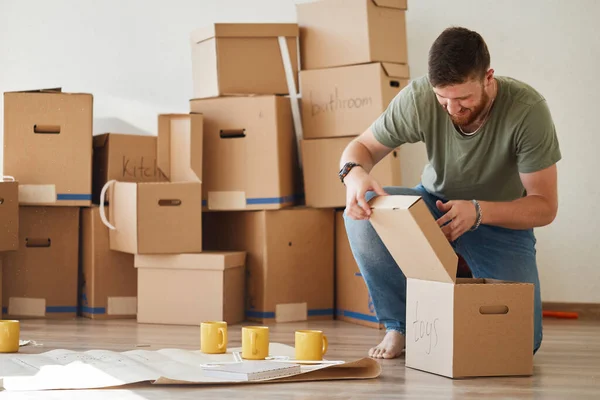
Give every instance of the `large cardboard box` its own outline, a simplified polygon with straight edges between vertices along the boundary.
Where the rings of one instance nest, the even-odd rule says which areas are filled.
[[[297,20],[300,27],[300,47],[302,70],[325,68],[347,65],[362,64],[377,61],[408,64],[406,21],[407,0],[321,0],[314,2],[296,4]]]
[[[202,114],[204,119],[203,187],[203,200],[208,210],[230,210],[277,209],[296,204],[299,197],[297,193],[299,163],[289,98],[278,96],[245,96],[243,97],[224,97],[212,99],[195,99],[190,102],[191,112]]]
[[[373,210],[370,221],[407,278],[406,366],[452,378],[460,378],[480,376],[508,376],[531,375],[533,371],[534,284],[501,281],[492,279],[456,278],[458,257],[433,217],[423,199],[416,196],[380,196],[371,200],[370,205]]]
[[[335,283],[336,305],[336,319],[369,327],[382,329],[383,325],[379,323],[375,311],[372,300],[364,280],[357,265],[348,240],[343,217],[343,211],[337,211],[335,216],[336,220],[335,233]]]
[[[158,166],[163,175],[171,182],[202,182],[203,166],[203,114],[161,114],[158,118],[158,143],[157,154]]]
[[[317,208],[329,208],[346,207],[346,187],[339,179],[338,174],[341,155],[348,144],[352,141],[355,137],[344,137],[340,138],[301,140],[303,164],[303,171],[306,205]],[[383,186],[401,186],[401,175],[399,151],[395,150],[380,161],[371,171],[371,175]]]
[[[372,63],[361,65],[305,71],[300,72],[301,80],[303,135],[303,139],[346,136],[354,136],[363,133],[380,115],[388,106],[392,100],[408,83],[409,73],[407,65],[386,63]]]
[[[192,325],[199,326],[201,322],[215,320],[236,324],[244,320],[245,267],[246,252],[206,252],[194,254],[164,255],[135,255],[135,265],[138,275],[138,308],[137,321],[141,323]]]
[[[295,87],[298,87],[298,24],[262,23],[217,23],[194,31],[191,35],[193,91],[194,97],[199,98],[216,97],[226,95],[270,94],[289,94],[282,53],[278,38],[282,37],[287,47]]]
[[[19,182],[19,203],[25,205],[91,206],[92,194],[92,144],[93,98],[91,94],[79,93],[63,93],[59,88],[26,92],[9,92],[4,94],[4,174],[15,177]]]
[[[236,212],[209,212],[204,214],[204,241],[206,249],[224,251],[242,250],[247,252],[247,274],[246,319],[266,323],[333,319],[334,289],[334,212],[330,209],[314,209],[302,207],[295,207],[290,209],[280,210]]]
[[[0,251],[13,251],[18,249],[19,245],[19,211],[18,188],[18,182],[9,180],[4,180],[0,179]]]
[[[3,271],[3,309],[4,317],[14,319],[37,318],[74,318],[77,312],[79,236],[79,207],[51,207],[21,206],[19,220],[19,250],[4,254]]]
[[[157,166],[157,136],[107,133],[94,136],[93,141],[94,150],[93,159],[93,204],[99,204],[100,194],[103,187],[109,180],[116,180],[124,182],[154,182],[167,180],[161,174]]]
[[[202,252],[202,184],[198,182],[148,182],[144,183],[114,182],[109,192],[109,203],[108,207],[109,215],[105,223],[110,229],[109,234],[109,245],[112,250],[133,254],[162,254]]]
[[[83,316],[94,319],[104,319],[135,318],[137,307],[137,275],[134,266],[134,256],[126,253],[110,250],[109,245],[109,229],[102,223],[98,205],[93,207],[81,209],[81,220],[80,241],[82,273],[80,299],[80,311]]]

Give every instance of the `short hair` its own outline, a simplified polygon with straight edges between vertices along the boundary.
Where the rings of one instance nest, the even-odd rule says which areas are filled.
[[[490,66],[490,55],[486,44],[483,38],[478,33],[462,27],[451,27],[444,30],[437,38],[432,45],[429,52],[428,67],[429,80],[434,87],[441,87],[450,85],[463,83],[470,79],[482,79]]]

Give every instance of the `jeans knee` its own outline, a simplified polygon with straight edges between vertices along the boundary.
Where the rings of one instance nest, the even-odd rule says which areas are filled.
[[[372,199],[377,196],[377,193],[374,191],[367,191],[365,195],[366,199],[366,202],[368,202]]]

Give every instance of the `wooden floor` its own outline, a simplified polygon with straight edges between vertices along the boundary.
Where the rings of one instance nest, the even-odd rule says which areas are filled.
[[[152,399],[198,399],[202,398],[287,399],[533,399],[600,399],[600,322],[569,320],[547,320],[545,322],[545,338],[542,348],[535,357],[535,376],[523,378],[484,378],[455,381],[404,367],[404,358],[381,361],[383,372],[379,379],[360,381],[340,381],[246,385],[233,388],[221,387],[155,387],[143,385],[121,390],[65,391],[16,393],[0,392],[0,399],[129,399],[133,400]],[[36,353],[58,348],[75,350],[104,349],[123,351],[146,345],[145,349],[174,348],[197,349],[199,344],[199,329],[193,327],[149,325],[137,324],[134,320],[111,321],[96,321],[79,319],[68,321],[48,321],[40,320],[22,321],[21,339],[29,339],[43,345],[38,347],[28,346],[21,348],[22,353]],[[294,330],[310,327],[324,329],[329,339],[329,351],[326,358],[349,360],[364,357],[368,348],[379,341],[384,332],[338,321],[271,325],[271,340],[293,346]],[[230,347],[240,346],[240,326],[230,326]]]

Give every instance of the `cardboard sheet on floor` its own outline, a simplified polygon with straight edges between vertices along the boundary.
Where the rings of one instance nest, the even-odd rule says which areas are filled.
[[[16,353],[0,358],[0,387],[8,391],[57,390],[64,389],[93,389],[114,387],[146,382],[156,385],[188,384],[203,385],[282,382],[332,380],[365,379],[377,378],[381,372],[381,366],[377,361],[367,358],[335,364],[330,363],[301,365],[301,374],[266,380],[247,382],[220,379],[204,376],[203,371],[213,366],[206,364],[230,363],[235,361],[234,352],[241,352],[241,348],[231,348],[223,355],[210,355],[197,351],[179,349],[139,350],[116,352],[105,350],[93,350],[81,352],[60,349],[38,354],[28,354]],[[294,358],[294,348],[280,343],[270,343],[270,356]]]

